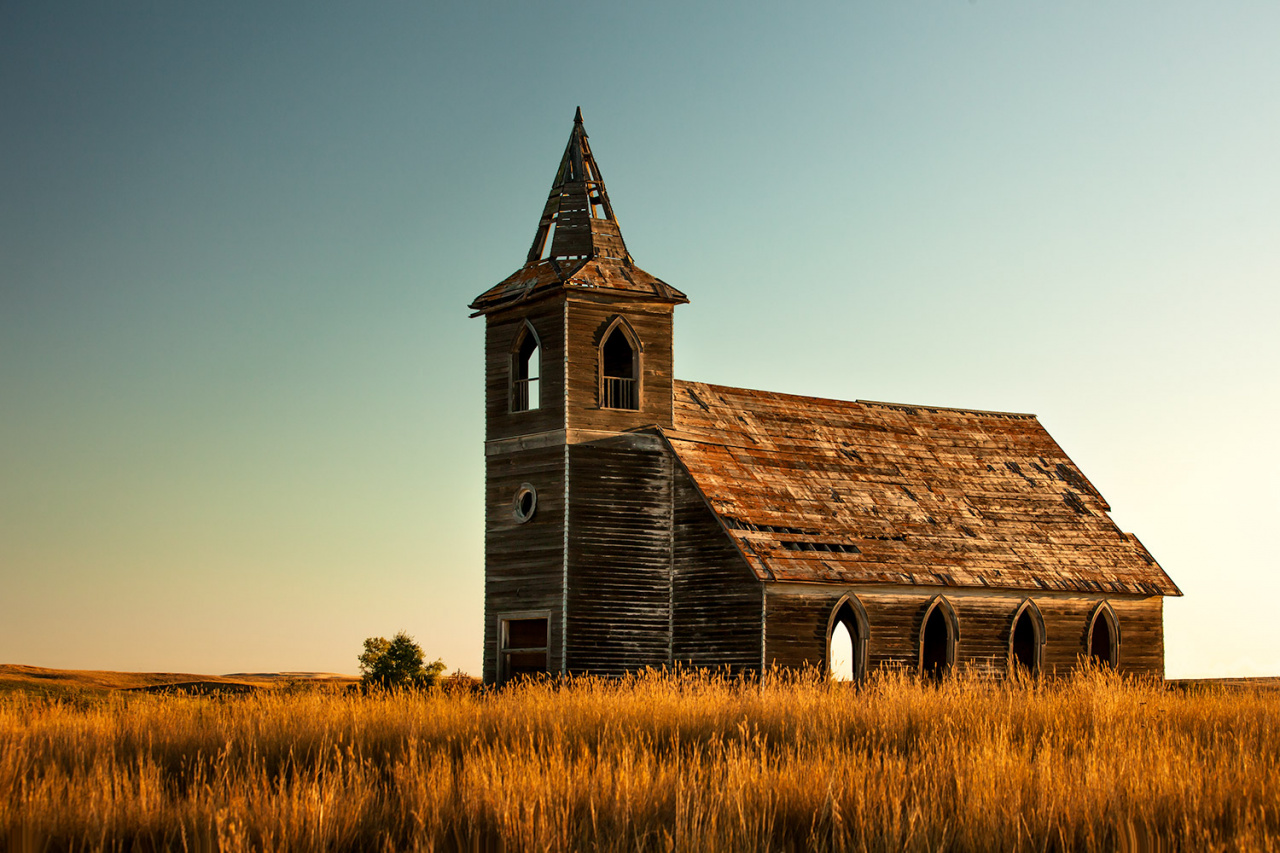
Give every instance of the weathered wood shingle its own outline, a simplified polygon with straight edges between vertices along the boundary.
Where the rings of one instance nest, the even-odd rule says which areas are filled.
[[[820,399],[680,381],[674,384],[674,426],[665,432],[675,452],[761,580],[851,584],[876,583],[1119,594],[1180,595],[1178,588],[1134,536],[1123,532],[1110,520],[1108,504],[1032,415]]]

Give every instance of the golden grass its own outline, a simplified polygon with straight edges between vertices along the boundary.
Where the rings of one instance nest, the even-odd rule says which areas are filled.
[[[266,691],[232,698],[126,695],[59,700],[14,693],[0,697],[0,845],[22,849],[421,850],[959,850],[1280,849],[1280,693],[1207,688],[1183,692],[1094,672],[1051,684],[995,684],[958,677],[935,689],[890,673],[858,689],[808,676],[775,675],[755,684],[697,674],[652,673],[621,681],[590,679],[529,684],[493,693],[461,691],[372,696],[321,691]]]

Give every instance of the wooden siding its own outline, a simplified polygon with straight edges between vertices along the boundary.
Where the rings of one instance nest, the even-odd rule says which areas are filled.
[[[647,666],[662,666],[669,661],[671,576],[671,452],[653,435],[629,435],[569,446],[569,579],[567,653],[568,671],[614,675]]]
[[[1158,597],[1141,599],[1114,599],[1109,601],[1117,616],[1121,637],[1119,668],[1120,672],[1164,677],[1163,608],[1163,599]]]
[[[733,671],[759,668],[761,661],[761,616],[763,589],[697,490],[687,472],[677,462],[674,466],[673,640],[673,660],[678,663],[702,667],[726,666]]]
[[[486,439],[491,440],[561,429],[564,425],[564,397],[563,300],[557,297],[488,315],[486,319]],[[540,408],[536,410],[512,413],[509,406],[511,355],[517,337],[523,329],[527,319],[535,329],[541,342]]]
[[[926,611],[935,594],[942,592],[955,609],[961,635],[956,651],[956,666],[985,675],[1002,678],[1007,671],[1009,640],[1015,615],[1025,598],[1017,595],[978,594],[952,589],[926,591],[878,591],[873,588],[861,588],[769,585],[765,610],[766,628],[766,661],[784,666],[825,665],[826,628],[831,611],[844,594],[856,594],[866,610],[869,628],[868,668],[887,667],[917,668],[920,628]],[[1119,666],[1121,673],[1164,677],[1162,597],[1106,598],[1118,617],[1121,639]],[[1063,675],[1075,667],[1086,652],[1086,634],[1090,619],[1101,598],[1047,595],[1031,597],[1042,614],[1047,634],[1040,661],[1043,673]]]
[[[649,425],[671,426],[672,420],[672,352],[673,312],[670,304],[588,299],[573,295],[568,302],[568,425],[572,429],[622,431]],[[600,408],[598,353],[602,335],[612,320],[619,315],[624,316],[640,340],[643,350],[639,411]]]
[[[485,610],[483,671],[485,682],[492,683],[496,677],[496,621],[502,613],[542,610],[551,610],[549,668],[557,672],[562,666],[561,653],[563,598],[564,478],[564,447],[555,447],[486,457],[485,590]],[[513,512],[513,500],[519,486],[526,482],[536,487],[537,505],[532,519],[519,524]]]

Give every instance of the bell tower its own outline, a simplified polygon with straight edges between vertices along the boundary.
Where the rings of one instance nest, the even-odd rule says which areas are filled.
[[[489,684],[530,672],[602,672],[666,662],[670,641],[667,624],[627,624],[627,601],[669,596],[670,460],[653,428],[672,426],[672,308],[689,300],[684,294],[636,266],[628,251],[578,110],[524,266],[470,303],[475,316],[485,316],[486,459],[484,680]],[[623,644],[635,653],[625,660],[616,653]]]

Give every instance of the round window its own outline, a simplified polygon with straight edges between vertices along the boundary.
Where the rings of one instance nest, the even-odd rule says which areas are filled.
[[[521,523],[529,521],[536,511],[537,499],[536,491],[531,484],[525,483],[518,488],[513,501],[513,513],[516,520]]]

